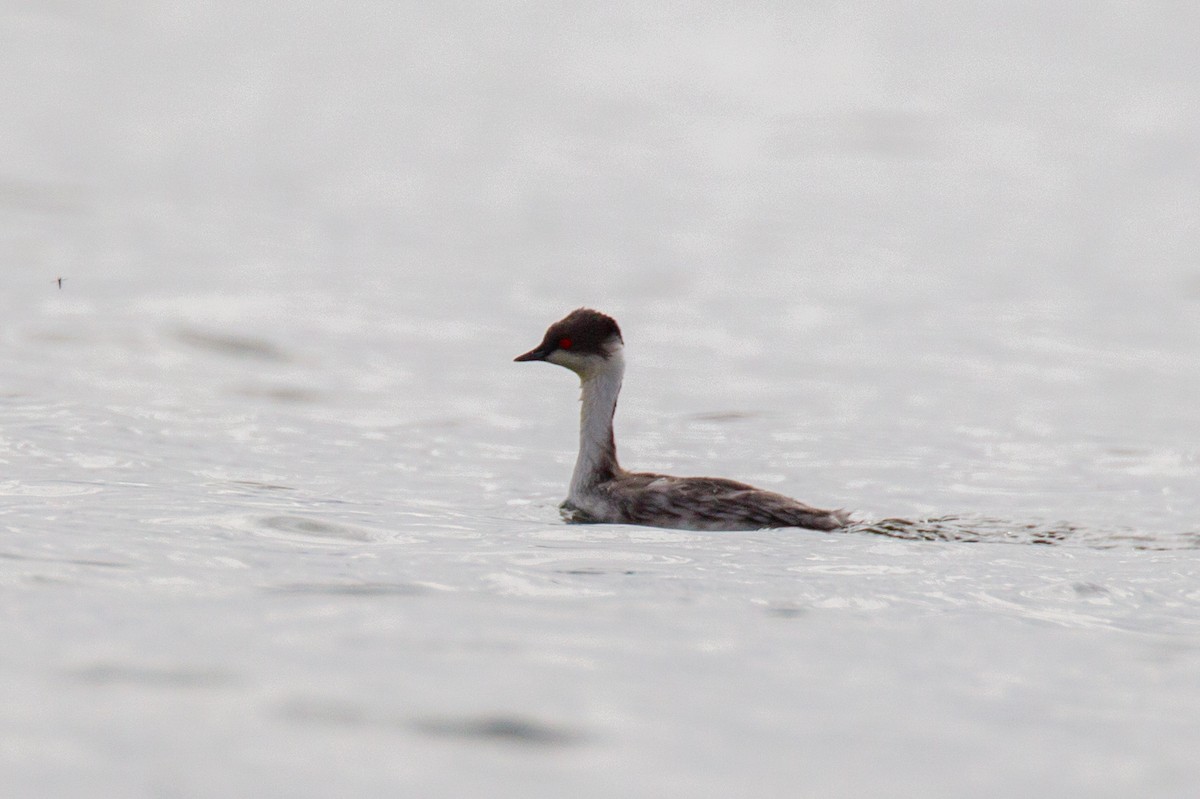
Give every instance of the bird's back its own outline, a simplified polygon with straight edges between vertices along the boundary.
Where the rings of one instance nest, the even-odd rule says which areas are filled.
[[[799,527],[818,530],[836,530],[849,522],[845,511],[817,509],[783,495],[724,478],[692,477],[676,477],[649,473],[624,473],[591,488],[586,508],[564,506],[565,515],[570,521],[622,523],[695,530],[745,530],[787,527]]]

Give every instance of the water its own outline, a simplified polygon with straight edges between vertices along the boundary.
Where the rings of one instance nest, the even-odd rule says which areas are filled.
[[[763,4],[682,8],[332,4],[8,4],[1,5],[0,234],[4,247],[0,326],[0,786],[6,796],[270,796],[1191,795],[1200,776],[1200,512],[1196,397],[1200,395],[1200,155],[1195,12],[1180,8],[994,9],[990,5],[787,9]],[[859,514],[854,531],[715,534],[558,523],[556,509],[573,464],[577,389],[563,369],[510,362],[567,310],[585,303],[613,313],[625,329],[629,366],[617,424],[623,462],[642,469],[729,476]]]

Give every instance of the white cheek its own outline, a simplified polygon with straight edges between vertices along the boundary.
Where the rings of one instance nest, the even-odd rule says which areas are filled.
[[[579,355],[560,349],[554,351],[546,358],[548,362],[565,367],[583,376],[592,371],[601,359],[597,356],[591,355]]]

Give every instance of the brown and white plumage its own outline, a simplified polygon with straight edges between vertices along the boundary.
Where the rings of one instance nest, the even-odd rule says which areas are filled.
[[[518,361],[542,360],[569,368],[580,376],[583,390],[580,435],[580,448],[567,499],[560,505],[565,520],[583,523],[622,523],[695,530],[739,530],[788,527],[830,530],[845,526],[850,519],[844,511],[817,509],[783,495],[724,478],[670,476],[626,471],[618,464],[612,423],[624,373],[623,338],[614,319],[591,309],[580,308],[550,327],[538,347],[514,359]]]

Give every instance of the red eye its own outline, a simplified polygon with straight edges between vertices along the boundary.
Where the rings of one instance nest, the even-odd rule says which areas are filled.
[[[573,343],[571,339],[567,337],[563,337],[558,343],[559,348],[566,350],[568,350],[572,347]]]

